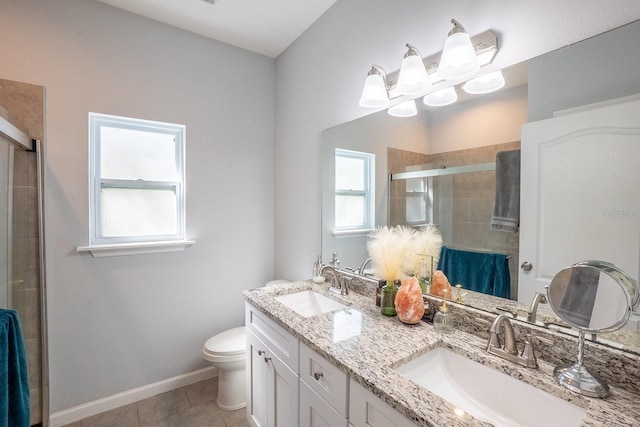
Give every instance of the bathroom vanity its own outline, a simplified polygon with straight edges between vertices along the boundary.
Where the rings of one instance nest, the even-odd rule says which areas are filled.
[[[609,380],[612,392],[607,399],[595,399],[576,394],[556,384],[553,375],[554,357],[550,349],[563,347],[561,334],[528,325],[527,333],[538,333],[548,344],[537,343],[538,369],[525,368],[486,353],[487,333],[495,315],[475,309],[453,305],[460,327],[448,334],[437,333],[431,324],[422,321],[415,325],[402,324],[397,318],[382,316],[369,291],[340,296],[328,291],[328,286],[304,281],[267,288],[258,288],[244,292],[248,333],[247,384],[247,419],[252,426],[453,426],[479,426],[500,423],[481,416],[471,416],[464,406],[443,398],[418,378],[406,373],[409,362],[420,363],[422,358],[440,350],[456,353],[464,363],[471,362],[471,374],[458,380],[467,384],[477,383],[476,372],[491,376],[502,372],[516,382],[516,387],[525,386],[531,388],[512,393],[522,405],[520,416],[532,425],[540,425],[542,412],[563,425],[602,426],[631,426],[640,423],[638,379],[640,375],[640,355],[617,354],[615,349],[603,349],[611,358],[611,365],[620,367],[618,356],[633,359],[623,361],[632,371],[620,372],[621,383]],[[313,302],[278,300],[282,295],[300,294],[303,290],[311,296],[321,295],[340,304],[333,306]],[[498,411],[509,411],[514,404],[506,403],[506,393],[497,393],[488,400],[497,402]],[[549,404],[535,404],[535,393],[557,404],[557,418]],[[308,303],[311,309],[300,315],[300,307]],[[463,365],[455,365],[452,369],[463,373]],[[447,370],[445,366],[435,365],[438,372]],[[525,326],[515,325],[519,336]],[[575,355],[570,351],[565,358],[570,359]],[[604,347],[597,344],[588,344],[594,348]]]

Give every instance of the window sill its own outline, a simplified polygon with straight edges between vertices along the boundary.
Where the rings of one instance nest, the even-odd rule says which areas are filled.
[[[90,252],[93,257],[103,257],[129,255],[145,254],[182,251],[187,247],[191,246],[197,242],[190,240],[180,240],[178,241],[141,242],[136,243],[116,244],[111,244],[87,246],[78,246],[76,249],[77,252]]]
[[[342,237],[350,237],[365,236],[371,233],[372,232],[376,230],[374,229],[360,229],[356,230],[334,230],[332,233],[333,236],[337,238]]]

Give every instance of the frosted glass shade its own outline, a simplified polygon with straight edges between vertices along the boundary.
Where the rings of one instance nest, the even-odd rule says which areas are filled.
[[[417,55],[409,55],[404,58],[401,64],[397,85],[396,87],[399,93],[403,95],[411,95],[423,93],[431,87],[431,83],[429,79],[428,74],[424,65],[422,58]]]
[[[457,94],[454,87],[448,87],[427,95],[423,99],[423,103],[428,106],[439,107],[449,105],[457,101]]]
[[[448,80],[462,79],[470,77],[478,71],[480,67],[476,54],[468,34],[464,32],[460,32],[450,35],[446,40],[437,73],[442,78]]]
[[[406,101],[392,107],[388,109],[388,114],[395,117],[411,117],[417,115],[417,108],[414,100],[409,100],[411,101]]]
[[[369,74],[366,79],[364,87],[360,98],[359,105],[363,107],[370,108],[385,107],[389,102],[389,98],[385,82],[382,76],[378,74]]]
[[[471,80],[464,84],[462,87],[464,91],[470,94],[484,94],[496,91],[504,87],[505,81],[502,73],[500,70],[492,72]]]

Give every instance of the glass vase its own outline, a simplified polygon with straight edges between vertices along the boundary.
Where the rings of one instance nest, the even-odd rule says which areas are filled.
[[[398,289],[395,282],[387,279],[386,285],[382,287],[381,292],[381,314],[388,316],[396,316],[395,299]]]

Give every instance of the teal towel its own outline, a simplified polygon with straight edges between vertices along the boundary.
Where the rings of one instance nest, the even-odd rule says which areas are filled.
[[[14,310],[8,310],[0,309],[0,427],[30,427],[30,409],[28,375],[23,340],[18,315]]]
[[[442,246],[438,267],[447,277],[452,286],[459,284],[465,289],[505,298],[510,298],[510,275],[508,265],[508,256],[501,254],[477,252],[452,249]]]

